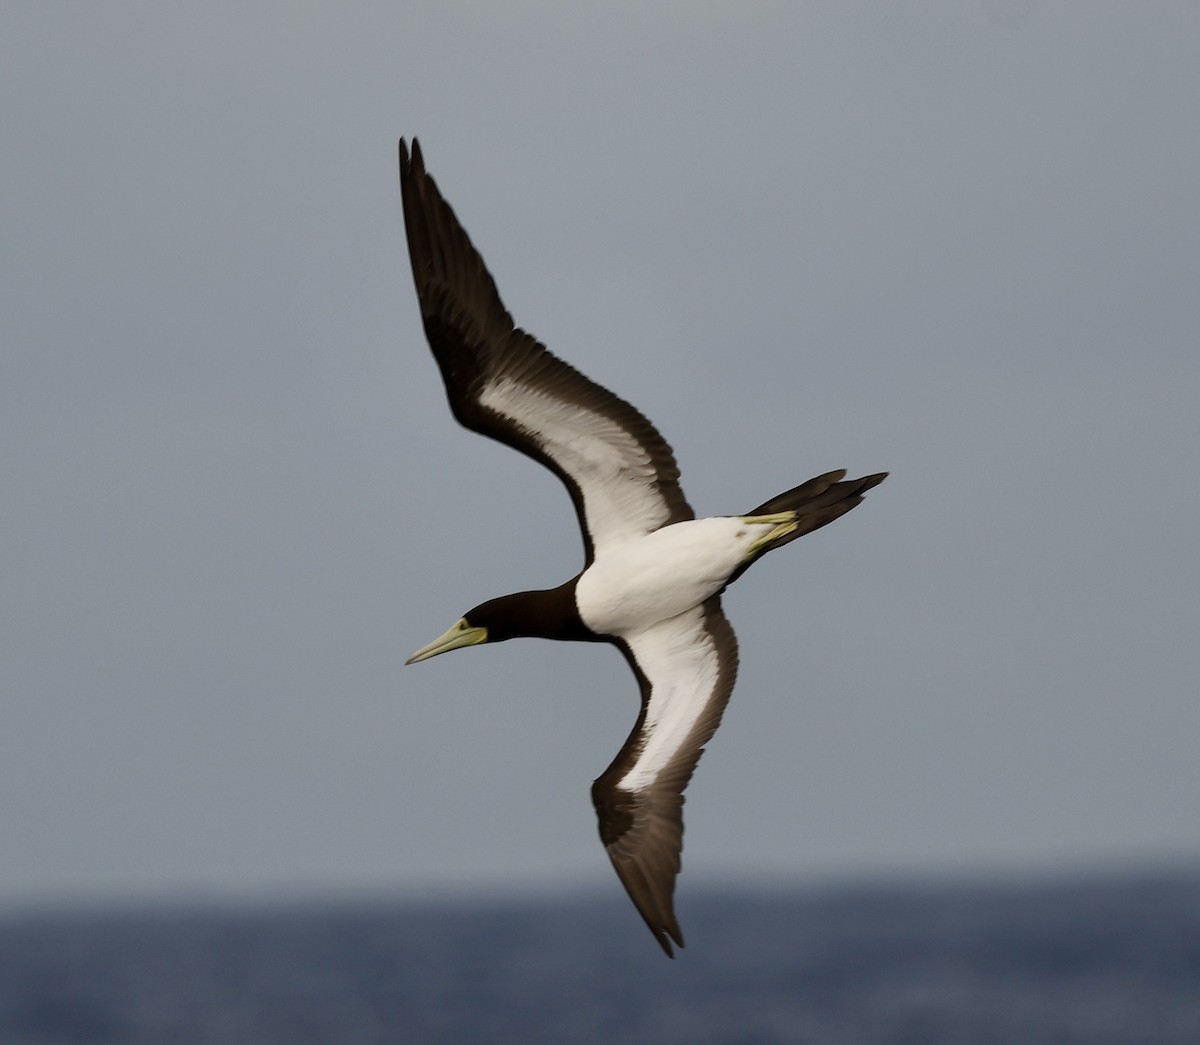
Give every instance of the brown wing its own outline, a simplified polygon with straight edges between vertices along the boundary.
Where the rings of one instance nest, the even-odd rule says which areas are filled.
[[[636,725],[611,765],[593,785],[592,795],[598,818],[600,835],[620,880],[665,953],[673,958],[671,943],[685,945],[673,907],[674,885],[681,868],[683,793],[706,744],[716,731],[735,682],[738,659],[735,636],[716,595],[699,607],[618,642],[639,680],[643,703]]]
[[[667,441],[638,410],[558,359],[526,332],[516,328],[483,261],[424,165],[420,147],[414,139],[411,159],[403,139],[399,145],[401,188],[410,258],[425,331],[443,377],[452,413],[462,425],[506,444],[542,463],[562,479],[572,497],[583,533],[587,564],[592,563],[597,546],[695,517],[680,488],[678,467]]]

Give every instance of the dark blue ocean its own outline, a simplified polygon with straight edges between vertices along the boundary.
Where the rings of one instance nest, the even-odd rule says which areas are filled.
[[[617,888],[595,897],[502,903],[369,903],[239,908],[211,906],[9,914],[0,918],[0,1042],[4,1045],[259,1045],[319,1043],[771,1043],[1103,1045],[1198,1045],[1200,1041],[1200,877],[1197,873],[996,885],[939,884],[706,893],[684,883],[678,905],[689,943],[674,962],[665,958]]]

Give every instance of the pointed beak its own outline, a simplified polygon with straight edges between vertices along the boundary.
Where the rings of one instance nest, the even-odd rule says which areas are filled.
[[[451,650],[487,642],[487,628],[470,626],[464,618],[460,620],[444,634],[416,652],[406,661],[406,665],[422,661]]]

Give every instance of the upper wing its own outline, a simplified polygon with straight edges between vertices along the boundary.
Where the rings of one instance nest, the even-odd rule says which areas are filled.
[[[683,793],[705,745],[717,729],[734,684],[738,662],[736,637],[721,609],[718,595],[698,607],[619,642],[637,677],[642,691],[642,709],[634,729],[609,768],[593,785],[592,795],[598,816],[600,835],[616,871],[639,912],[668,956],[673,956],[670,940],[683,947],[683,937],[673,909],[674,884],[681,867]]]
[[[646,418],[632,406],[562,362],[524,331],[514,327],[483,261],[425,168],[418,143],[414,139],[411,160],[402,139],[399,146],[401,189],[411,263],[426,335],[442,373],[452,412],[462,425],[513,447],[552,469],[568,486],[583,532],[588,564],[603,544],[695,517],[678,484],[679,472],[669,445]]]

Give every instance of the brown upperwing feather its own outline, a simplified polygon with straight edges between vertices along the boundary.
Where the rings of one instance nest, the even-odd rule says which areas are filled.
[[[642,698],[640,714],[631,734],[607,770],[593,784],[592,795],[598,818],[600,834],[616,872],[634,904],[668,957],[674,957],[670,941],[681,947],[685,944],[673,907],[674,886],[681,867],[683,794],[706,744],[715,733],[734,686],[738,664],[737,644],[733,630],[721,609],[719,596],[713,596],[703,604],[704,626],[713,642],[719,659],[718,681],[702,714],[679,751],[647,789],[634,793],[616,787],[643,743],[642,733],[652,686],[627,646],[618,642],[639,681]]]
[[[514,325],[483,260],[425,167],[419,144],[414,139],[411,157],[402,138],[399,144],[400,178],[407,239],[414,280],[427,338],[443,376],[452,413],[463,426],[501,442],[529,456],[553,471],[568,487],[583,534],[588,564],[594,556],[581,492],[574,478],[549,457],[530,434],[478,403],[484,382],[497,373],[514,374],[563,402],[581,405],[611,417],[641,444],[655,470],[658,489],[670,513],[664,524],[695,518],[678,482],[679,472],[671,448],[651,422],[632,405],[591,380],[555,356],[529,334]]]

